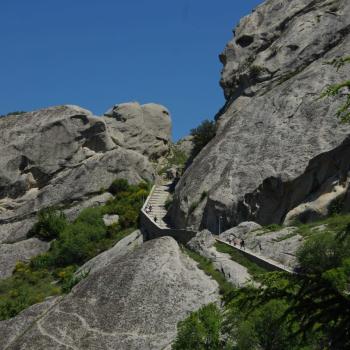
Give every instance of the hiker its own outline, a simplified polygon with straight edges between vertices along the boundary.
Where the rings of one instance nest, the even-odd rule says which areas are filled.
[[[150,206],[149,204],[149,212],[152,212],[152,208],[153,209],[151,204]]]
[[[260,251],[261,253],[262,249],[261,243],[259,240],[258,245]]]
[[[245,250],[245,243],[243,239],[240,241],[240,248]]]
[[[155,215],[154,220],[155,224],[157,221],[157,217]]]

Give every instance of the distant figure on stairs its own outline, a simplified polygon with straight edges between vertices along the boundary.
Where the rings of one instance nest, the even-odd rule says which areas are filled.
[[[242,239],[240,242],[240,248],[245,250],[245,241]]]
[[[155,224],[157,221],[157,217],[155,215],[154,220]]]

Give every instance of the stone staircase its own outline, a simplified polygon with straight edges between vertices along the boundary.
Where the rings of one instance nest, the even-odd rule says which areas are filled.
[[[167,213],[165,206],[166,201],[170,195],[170,187],[172,183],[165,183],[157,184],[150,195],[146,204],[146,208],[152,207],[151,212],[147,212],[147,214],[154,222],[157,218],[156,223],[162,228],[169,228],[167,224],[164,219]]]

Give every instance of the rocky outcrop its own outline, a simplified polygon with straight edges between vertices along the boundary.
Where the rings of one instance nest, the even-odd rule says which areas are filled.
[[[262,4],[250,15],[242,19],[235,31],[235,37],[228,44],[220,57],[224,65],[221,82],[228,102],[217,116],[217,135],[202,151],[187,170],[177,186],[171,213],[172,220],[179,227],[207,228],[214,232],[234,226],[243,221],[253,220],[261,224],[281,223],[287,218],[289,223],[293,220],[308,221],[327,214],[333,201],[347,193],[350,149],[349,126],[340,123],[334,114],[344,98],[320,99],[321,92],[330,84],[342,81],[348,74],[348,65],[337,70],[325,63],[339,57],[350,56],[350,3],[346,0],[289,0],[285,1],[269,0]]]
[[[36,214],[41,208],[55,206],[62,208],[70,221],[74,220],[83,208],[103,204],[112,196],[108,193],[103,193],[116,178],[125,178],[131,183],[137,183],[143,180],[153,181],[155,177],[155,170],[149,158],[156,160],[162,153],[167,151],[167,143],[170,138],[170,116],[165,107],[153,104],[139,106],[142,113],[142,120],[136,119],[124,129],[119,127],[119,121],[111,117],[95,117],[88,111],[77,106],[58,106],[19,115],[10,116],[0,119],[1,136],[0,145],[0,249],[5,249],[1,244],[12,244],[26,239],[26,234],[35,222]],[[15,263],[14,259],[22,256],[14,251],[15,247],[6,246],[6,251],[15,253],[8,261]],[[115,135],[117,127],[125,140],[121,143]],[[3,273],[3,265],[0,264],[0,277],[6,275],[10,264]],[[125,106],[135,106],[138,104],[126,104]],[[144,149],[150,149],[152,153],[147,153]],[[123,111],[130,110],[124,106]],[[125,117],[129,114],[121,112]]]
[[[124,147],[145,155],[152,160],[156,160],[167,155],[169,151],[169,147],[171,139],[171,121],[169,111],[163,106],[155,104],[149,104],[141,105],[136,102],[132,103],[126,103],[115,105],[105,113],[105,121],[109,129],[110,134],[113,139],[117,143]]]
[[[175,150],[181,152],[187,156],[188,158],[190,157],[194,146],[193,141],[193,136],[189,135],[181,139],[174,144],[174,146]]]
[[[220,235],[220,239],[233,241],[234,239],[238,240],[244,240],[246,248],[262,256],[273,260],[281,264],[292,268],[296,266],[297,262],[296,256],[298,249],[302,244],[304,240],[302,236],[296,231],[298,231],[296,227],[283,227],[285,228],[271,230],[262,228],[261,226],[253,222],[244,222],[224,232]]]
[[[36,238],[29,239],[12,244],[0,244],[0,279],[5,278],[11,276],[17,261],[22,261],[26,262],[30,260],[30,258],[45,252],[49,250],[50,244],[46,242],[41,241]]]
[[[252,283],[252,277],[249,273],[247,269],[243,266],[232,260],[229,254],[222,253],[217,251],[214,245],[216,241],[211,233],[206,230],[200,232],[193,238],[187,244],[190,249],[198,253],[204,257],[211,261],[215,269],[221,272],[224,276],[226,280],[236,287],[242,287],[248,284]]]
[[[171,237],[164,237],[146,243],[141,247],[121,257],[111,257],[108,264],[91,273],[88,277],[75,286],[71,293],[62,299],[55,299],[32,307],[13,319],[0,322],[0,335],[5,335],[0,345],[0,349],[34,350],[43,349],[130,349],[157,350],[169,346],[176,336],[176,326],[178,321],[183,319],[192,311],[208,303],[218,301],[217,284],[196,267],[195,263],[181,252],[176,242]]]

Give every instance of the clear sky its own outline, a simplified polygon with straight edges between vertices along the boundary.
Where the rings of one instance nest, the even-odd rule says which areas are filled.
[[[173,120],[173,134],[175,140],[187,134],[205,118],[213,118],[224,102],[223,94],[219,84],[221,66],[218,56],[232,36],[232,30],[241,17],[251,12],[263,0],[66,0],[0,0],[0,77],[1,81],[0,104],[0,114],[18,110],[28,111],[54,105],[75,104],[91,110],[95,115],[101,115],[113,104],[132,101],[161,103],[170,109]]]

